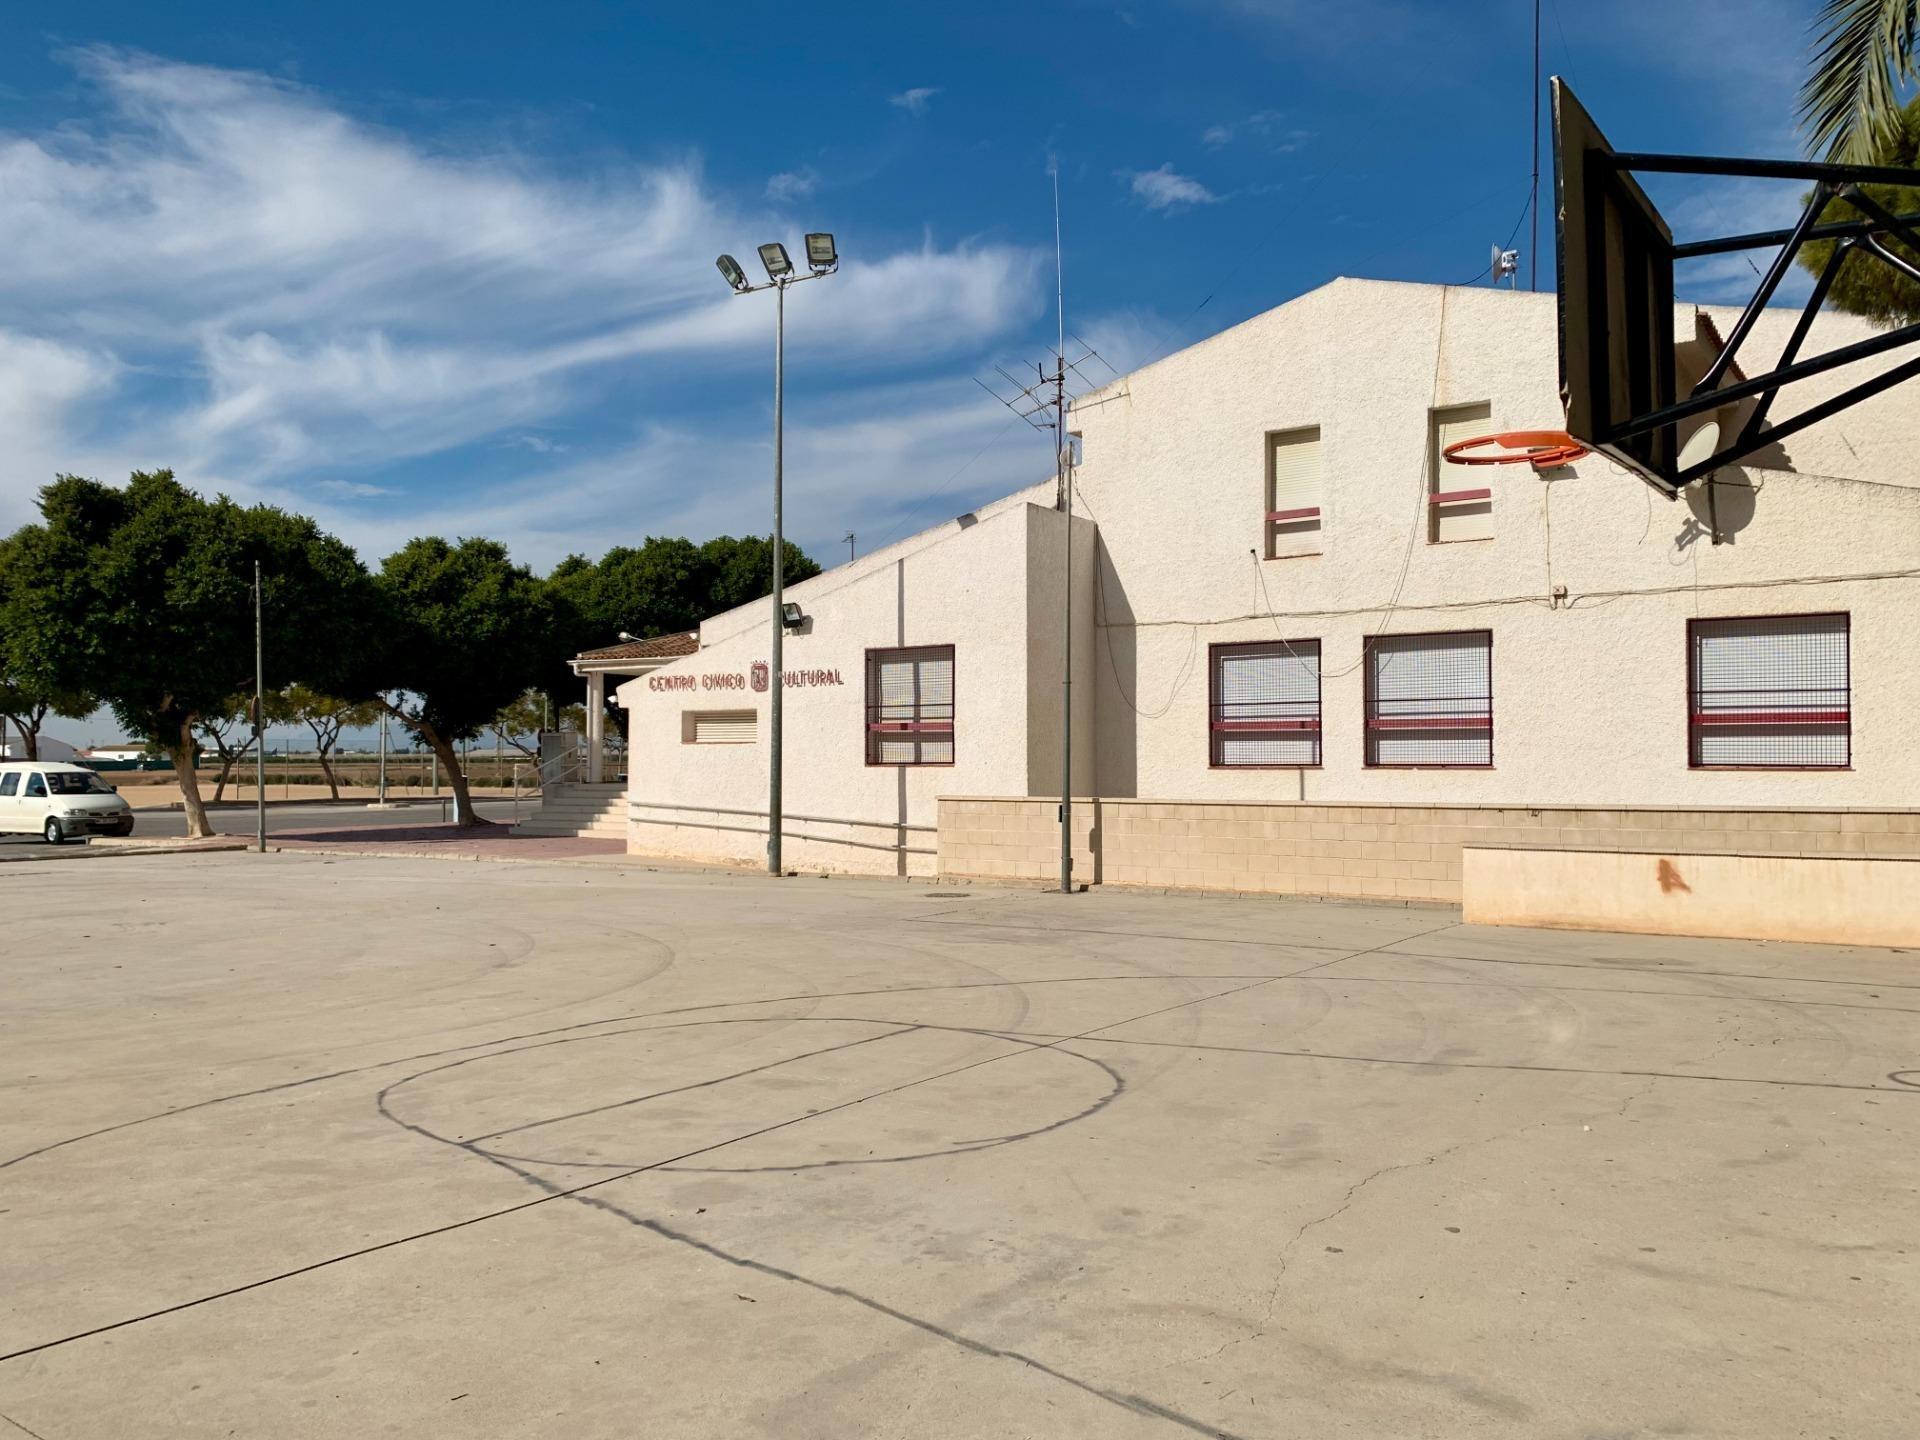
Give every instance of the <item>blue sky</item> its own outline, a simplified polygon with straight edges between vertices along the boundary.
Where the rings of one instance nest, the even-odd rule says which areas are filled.
[[[1049,449],[973,383],[1044,357],[1053,328],[1049,155],[1058,155],[1065,212],[1069,329],[1125,370],[1342,274],[1464,282],[1519,220],[1528,190],[1530,2],[1202,0],[1165,4],[794,6],[478,5],[15,4],[0,23],[0,531],[31,518],[33,491],[59,470],[120,479],[130,468],[172,465],[189,484],[313,512],[373,561],[415,533],[493,534],[535,567],[651,534],[746,532],[768,524],[771,298],[732,299],[711,267],[714,255],[824,227],[839,235],[843,273],[792,293],[789,316],[788,532],[826,561],[850,528],[867,549],[1047,474]],[[1645,149],[1794,154],[1792,104],[1814,0],[1548,0],[1545,68],[1567,74],[1617,144]],[[1721,185],[1669,207],[1680,230],[1778,224],[1794,194]],[[1734,260],[1682,284],[1695,298],[1737,299],[1745,264]]]

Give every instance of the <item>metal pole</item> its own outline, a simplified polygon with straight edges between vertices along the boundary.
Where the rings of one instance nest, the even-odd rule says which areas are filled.
[[[257,559],[254,563],[254,590],[256,633],[254,719],[254,732],[256,756],[257,802],[256,808],[257,830],[257,850],[265,854],[267,829],[266,814],[263,657],[263,610],[261,565]]]
[[[388,716],[383,709],[381,716],[381,722],[379,744],[379,762],[377,796],[378,803],[384,806],[387,801],[387,789],[386,766],[388,747]]]
[[[1060,818],[1061,823],[1059,888],[1062,894],[1072,894],[1072,638],[1072,515],[1071,468],[1068,462],[1068,438],[1064,428],[1064,379],[1065,375],[1064,288],[1057,164],[1052,172],[1056,218],[1056,282],[1059,331],[1055,383],[1055,431],[1057,476],[1064,512],[1063,607],[1062,766]]]
[[[1532,183],[1530,204],[1532,225],[1529,254],[1530,270],[1530,291],[1537,291],[1539,243],[1539,151],[1541,86],[1540,79],[1541,2],[1535,0],[1533,21],[1532,122]],[[1514,279],[1517,288],[1517,273]]]
[[[772,875],[782,874],[783,650],[784,630],[783,601],[783,441],[784,293],[786,285],[783,277],[776,285],[776,350],[774,416],[774,495],[773,518],[771,675],[770,680],[770,731],[771,745],[768,847],[768,870]]]

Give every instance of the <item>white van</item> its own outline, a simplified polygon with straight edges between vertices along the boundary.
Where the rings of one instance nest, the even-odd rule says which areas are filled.
[[[131,806],[93,771],[77,764],[33,761],[0,761],[0,832],[40,833],[51,845],[90,834],[129,835],[134,827]]]

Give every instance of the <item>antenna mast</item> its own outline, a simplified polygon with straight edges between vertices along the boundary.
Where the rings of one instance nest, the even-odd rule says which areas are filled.
[[[1057,488],[1064,520],[1063,599],[1062,766],[1061,784],[1059,889],[1062,894],[1072,894],[1072,665],[1073,661],[1072,588],[1072,487],[1069,440],[1064,423],[1064,388],[1067,365],[1065,346],[1063,254],[1058,165],[1057,156],[1051,161],[1056,237],[1056,285],[1058,336],[1055,358],[1054,391]]]

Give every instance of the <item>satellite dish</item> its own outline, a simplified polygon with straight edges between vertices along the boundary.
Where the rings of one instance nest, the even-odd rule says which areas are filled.
[[[1707,459],[1717,448],[1721,432],[1719,422],[1708,419],[1694,431],[1682,446],[1677,459],[1677,469],[1682,472]]]

